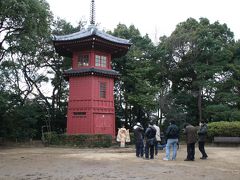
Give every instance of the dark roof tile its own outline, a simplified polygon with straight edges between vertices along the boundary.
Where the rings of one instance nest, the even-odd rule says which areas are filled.
[[[131,45],[130,41],[125,39],[113,36],[97,29],[96,26],[92,25],[86,29],[82,29],[81,31],[74,33],[66,35],[58,36],[53,36],[53,41],[68,41],[80,39],[85,38],[96,35],[97,36],[109,41],[121,44],[127,45]]]
[[[116,77],[120,76],[119,72],[118,72],[114,70],[103,69],[93,68],[83,68],[79,69],[74,69],[66,70],[64,73],[65,78],[68,79],[69,76],[82,76],[91,74],[94,75],[107,76]]]

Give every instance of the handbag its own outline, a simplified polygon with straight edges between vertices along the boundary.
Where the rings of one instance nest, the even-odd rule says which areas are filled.
[[[155,143],[155,138],[150,138],[152,139],[148,139],[147,141],[149,145],[153,146]]]

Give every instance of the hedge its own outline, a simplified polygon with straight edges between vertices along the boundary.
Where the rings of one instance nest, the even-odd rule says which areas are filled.
[[[240,137],[240,121],[227,122],[225,121],[219,121],[221,122],[216,122],[208,123],[208,135],[209,139],[213,140],[213,137],[217,136],[228,137]]]
[[[46,144],[55,145],[71,146],[78,147],[110,147],[112,144],[112,137],[111,135],[99,134],[89,135],[91,134],[72,135],[62,134],[57,134],[56,132],[52,132],[50,133],[45,133],[43,138],[42,139]]]

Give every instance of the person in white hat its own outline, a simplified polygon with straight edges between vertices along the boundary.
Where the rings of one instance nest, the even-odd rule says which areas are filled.
[[[136,155],[136,157],[143,157],[144,151],[143,153],[144,145],[143,141],[144,135],[144,129],[141,124],[140,122],[137,122],[135,126],[133,128],[135,139]]]

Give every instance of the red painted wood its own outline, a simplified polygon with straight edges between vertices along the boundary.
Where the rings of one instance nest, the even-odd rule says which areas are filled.
[[[114,115],[112,114],[96,113],[95,113],[93,117],[94,121],[94,129],[96,134],[112,134],[113,132],[113,123],[115,123],[111,120],[114,119]]]
[[[114,83],[114,79],[109,77],[103,77],[99,76],[87,75],[88,76],[69,77],[69,97],[67,119],[67,134],[109,134],[115,137],[115,120],[114,97],[113,93]],[[94,49],[90,51],[74,52],[72,59],[72,68],[74,69],[83,68],[87,67],[78,67],[78,58],[79,54],[88,54],[90,59],[89,60],[89,67],[95,67],[95,55],[103,55],[107,57],[107,67],[97,67],[95,68],[107,69],[111,69],[111,55],[104,52],[95,51]],[[106,91],[106,98],[100,98],[100,82],[105,82],[107,86]]]

